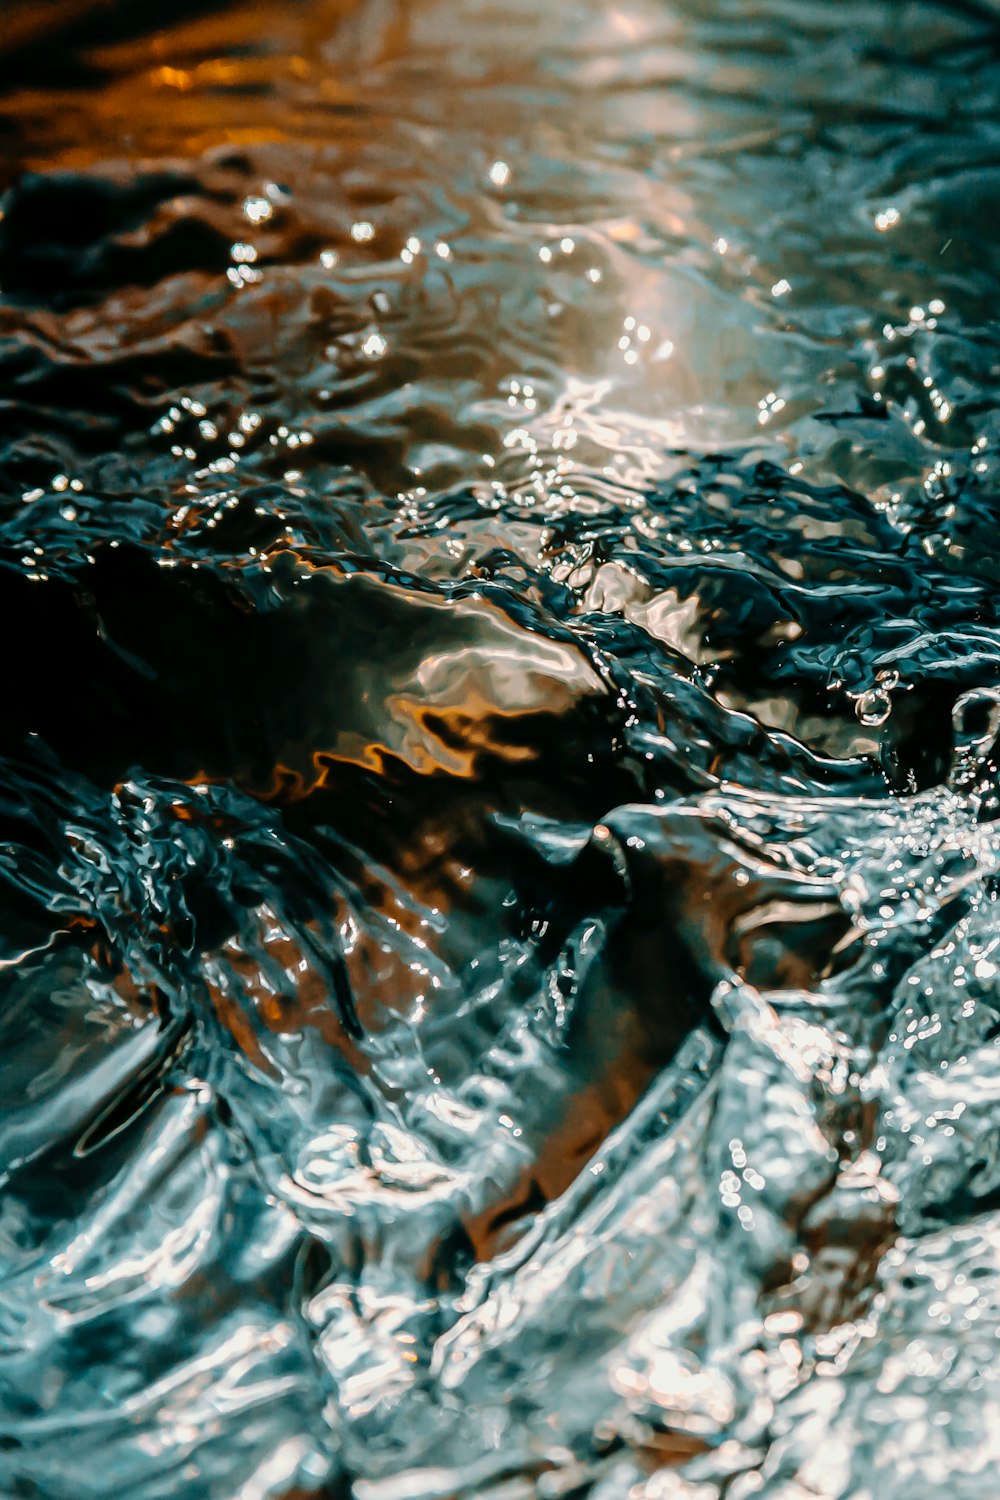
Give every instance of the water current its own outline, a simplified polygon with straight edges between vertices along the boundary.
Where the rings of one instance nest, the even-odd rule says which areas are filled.
[[[52,1500],[994,1500],[1000,1492],[1000,490],[1000,9],[983,0],[253,0],[228,5],[5,0],[0,26],[0,989],[0,1495]]]

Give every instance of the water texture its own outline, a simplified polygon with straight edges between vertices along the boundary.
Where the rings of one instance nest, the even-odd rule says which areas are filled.
[[[1000,541],[1000,256],[1000,11],[983,0],[552,0],[299,0],[136,6],[7,2],[0,31],[0,628],[4,645],[0,755],[0,1495],[39,1500],[561,1500],[996,1500],[1000,1459]]]

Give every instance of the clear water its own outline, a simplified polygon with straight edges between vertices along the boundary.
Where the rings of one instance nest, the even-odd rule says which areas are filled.
[[[0,627],[5,648],[0,787],[0,1493],[41,1499],[552,1500],[994,1500],[1000,1449],[1000,956],[998,499],[1000,14],[992,4],[826,0],[553,0],[356,0],[50,8],[8,0],[0,33]]]

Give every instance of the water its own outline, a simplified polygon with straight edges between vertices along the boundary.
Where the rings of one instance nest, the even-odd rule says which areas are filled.
[[[827,0],[558,0],[331,0],[50,10],[7,0],[0,58],[2,805],[0,1492],[13,1497],[702,1500],[992,1500],[1000,1448],[1000,952],[998,515],[1000,17],[992,4]]]

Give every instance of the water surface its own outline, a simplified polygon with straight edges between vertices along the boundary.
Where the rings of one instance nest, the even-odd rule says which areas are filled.
[[[826,0],[558,0],[319,0],[37,11],[17,0],[0,43],[0,618],[5,646],[0,789],[0,1162],[0,1490],[16,1498],[691,1500],[992,1500],[1000,1451],[1000,958],[998,501],[1000,18],[992,4]]]

